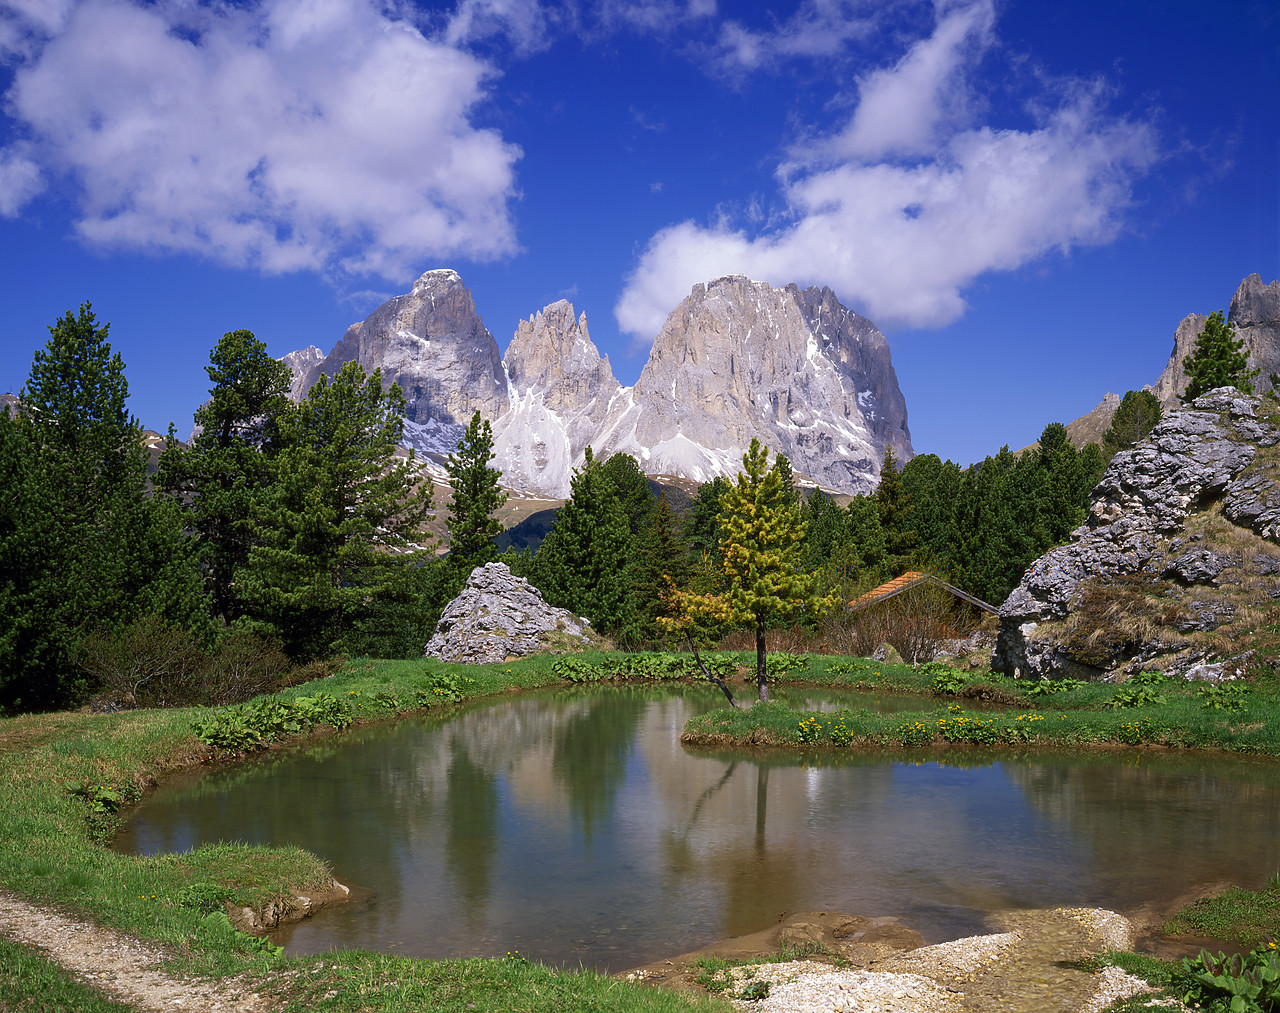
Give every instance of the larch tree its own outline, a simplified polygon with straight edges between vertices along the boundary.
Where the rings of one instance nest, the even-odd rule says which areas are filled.
[[[807,611],[818,615],[833,606],[835,598],[816,594],[817,577],[806,568],[805,523],[801,508],[787,480],[790,470],[784,458],[776,459],[772,467],[767,467],[768,448],[755,437],[743,458],[743,469],[721,497],[721,548],[726,588],[722,593],[709,595],[673,594],[676,618],[671,625],[679,626],[679,616],[717,619],[754,629],[756,640],[758,698],[766,702],[769,698],[766,640],[767,629]]]

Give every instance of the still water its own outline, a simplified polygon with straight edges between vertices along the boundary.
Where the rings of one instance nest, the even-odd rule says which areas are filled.
[[[1257,887],[1280,868],[1280,765],[1272,761],[1131,753],[1081,756],[975,753],[816,756],[688,753],[678,741],[686,719],[724,702],[711,688],[595,689],[516,696],[457,712],[338,737],[289,756],[165,784],[139,808],[115,847],[149,855],[221,840],[297,844],[328,859],[340,881],[373,891],[369,902],[334,908],[273,937],[295,954],[358,947],[429,958],[520,952],[531,959],[620,970],[767,927],[785,913],[821,909],[901,917],[931,942],[983,931],[986,912],[1066,904],[1128,909],[1222,879]]]

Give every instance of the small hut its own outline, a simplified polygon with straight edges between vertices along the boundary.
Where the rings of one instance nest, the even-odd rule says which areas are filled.
[[[931,660],[943,642],[964,640],[978,630],[987,616],[999,614],[996,607],[926,572],[910,571],[863,594],[849,604],[849,610],[858,629],[858,640],[864,645],[892,644],[905,661],[912,663]]]

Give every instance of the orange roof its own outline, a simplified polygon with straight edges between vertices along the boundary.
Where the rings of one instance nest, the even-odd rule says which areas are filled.
[[[850,603],[850,607],[856,609],[899,593],[916,583],[927,582],[941,587],[958,597],[992,614],[998,614],[998,608],[975,597],[960,589],[946,583],[934,575],[918,571],[910,571],[865,593]]]
[[[915,582],[927,576],[924,572],[910,571],[865,593],[851,603],[855,607],[875,600],[898,591]]]

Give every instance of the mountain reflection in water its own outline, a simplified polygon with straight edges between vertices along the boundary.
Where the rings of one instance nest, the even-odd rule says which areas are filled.
[[[431,958],[520,952],[531,959],[620,970],[766,927],[785,913],[819,909],[900,916],[930,942],[981,931],[990,910],[1067,904],[1129,909],[1147,900],[1168,900],[1206,882],[1227,879],[1258,887],[1280,864],[1280,763],[1202,755],[993,753],[803,754],[689,753],[678,738],[687,718],[723,703],[715,690],[698,687],[644,687],[527,694],[330,739],[294,754],[166,784],[138,810],[115,846],[149,855],[221,840],[299,845],[329,860],[339,880],[375,891],[371,903],[332,909],[274,936],[296,954],[354,947]]]

